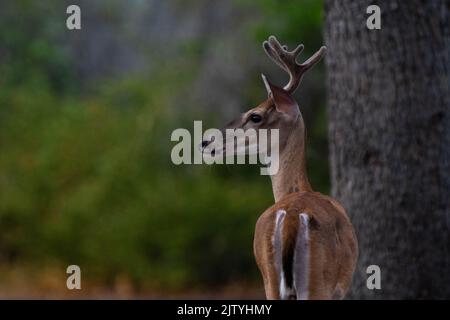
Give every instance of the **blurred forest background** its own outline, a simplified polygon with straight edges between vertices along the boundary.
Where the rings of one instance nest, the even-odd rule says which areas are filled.
[[[275,82],[283,83],[286,77],[267,59],[261,47],[262,41],[272,34],[291,46],[301,42],[306,45],[303,57],[307,57],[322,45],[323,2],[318,0],[288,1],[265,0],[249,1],[141,1],[2,1],[0,13],[0,297],[40,296],[167,297],[173,296],[264,297],[262,283],[253,257],[252,244],[255,220],[273,201],[269,177],[260,176],[258,166],[174,166],[170,160],[171,143],[170,134],[176,128],[184,127],[193,130],[193,120],[204,120],[204,128],[217,127],[266,97],[259,73],[264,72]],[[325,102],[324,64],[322,63],[306,76],[297,95],[308,129],[308,172],[315,191],[330,192]],[[82,291],[70,292],[66,289],[66,267],[72,264],[80,265],[82,272]],[[81,6],[82,30],[69,32],[66,27],[66,8],[70,3]]]

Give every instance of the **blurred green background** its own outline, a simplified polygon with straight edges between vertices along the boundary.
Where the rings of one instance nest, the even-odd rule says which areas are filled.
[[[256,218],[274,202],[269,177],[259,175],[259,166],[209,165],[173,165],[170,159],[170,152],[175,143],[170,141],[171,131],[181,127],[193,130],[193,120],[203,120],[203,128],[218,127],[263,100],[266,93],[259,77],[262,71],[277,83],[283,84],[287,77],[263,54],[261,43],[272,33],[291,47],[300,42],[305,44],[304,60],[322,44],[322,0],[292,1],[261,0],[255,1],[143,1],[2,1],[0,13],[0,296],[15,296],[65,294],[65,268],[72,263],[81,266],[83,290],[78,295],[90,295],[98,288],[113,295],[189,295],[193,292],[222,295],[224,288],[235,288],[250,296],[263,296],[262,282],[253,257],[252,241]],[[322,63],[306,76],[296,97],[303,112],[308,130],[308,170],[313,187],[318,191],[329,193],[329,180],[326,129],[324,68]],[[82,30],[69,31],[66,27],[66,9],[69,4],[79,4],[82,15]]]

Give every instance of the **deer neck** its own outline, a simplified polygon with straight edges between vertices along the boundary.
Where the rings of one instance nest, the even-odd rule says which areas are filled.
[[[277,202],[286,195],[295,192],[312,191],[312,189],[308,179],[306,171],[305,148],[305,133],[304,126],[300,125],[301,119],[298,123],[287,139],[286,143],[280,152],[279,163],[279,169],[277,174],[271,176],[273,193],[274,194],[275,202]]]

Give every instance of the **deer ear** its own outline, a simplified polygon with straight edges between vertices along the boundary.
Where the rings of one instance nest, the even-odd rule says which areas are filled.
[[[278,112],[286,113],[295,116],[299,113],[299,108],[296,102],[287,91],[273,84],[268,80],[264,74],[262,74],[262,78],[266,88],[269,98],[273,99],[275,106]]]

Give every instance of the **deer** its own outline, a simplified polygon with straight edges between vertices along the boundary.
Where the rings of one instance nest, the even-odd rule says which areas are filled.
[[[279,129],[279,170],[270,176],[275,203],[260,215],[256,223],[253,246],[255,259],[263,279],[266,298],[272,300],[292,300],[343,299],[350,287],[358,256],[358,244],[354,229],[346,212],[340,203],[329,196],[313,191],[306,172],[305,146],[306,142],[306,129],[299,106],[292,96],[298,87],[304,74],[322,59],[326,52],[327,47],[323,46],[302,64],[297,63],[297,58],[304,48],[302,43],[290,52],[286,45],[281,45],[273,35],[263,42],[263,50],[271,60],[288,74],[289,80],[285,87],[274,86],[263,73],[262,78],[268,95],[267,99],[225,126],[222,130],[233,129]],[[225,153],[227,141],[217,141],[207,138],[200,143],[202,152],[214,154],[221,151]]]

